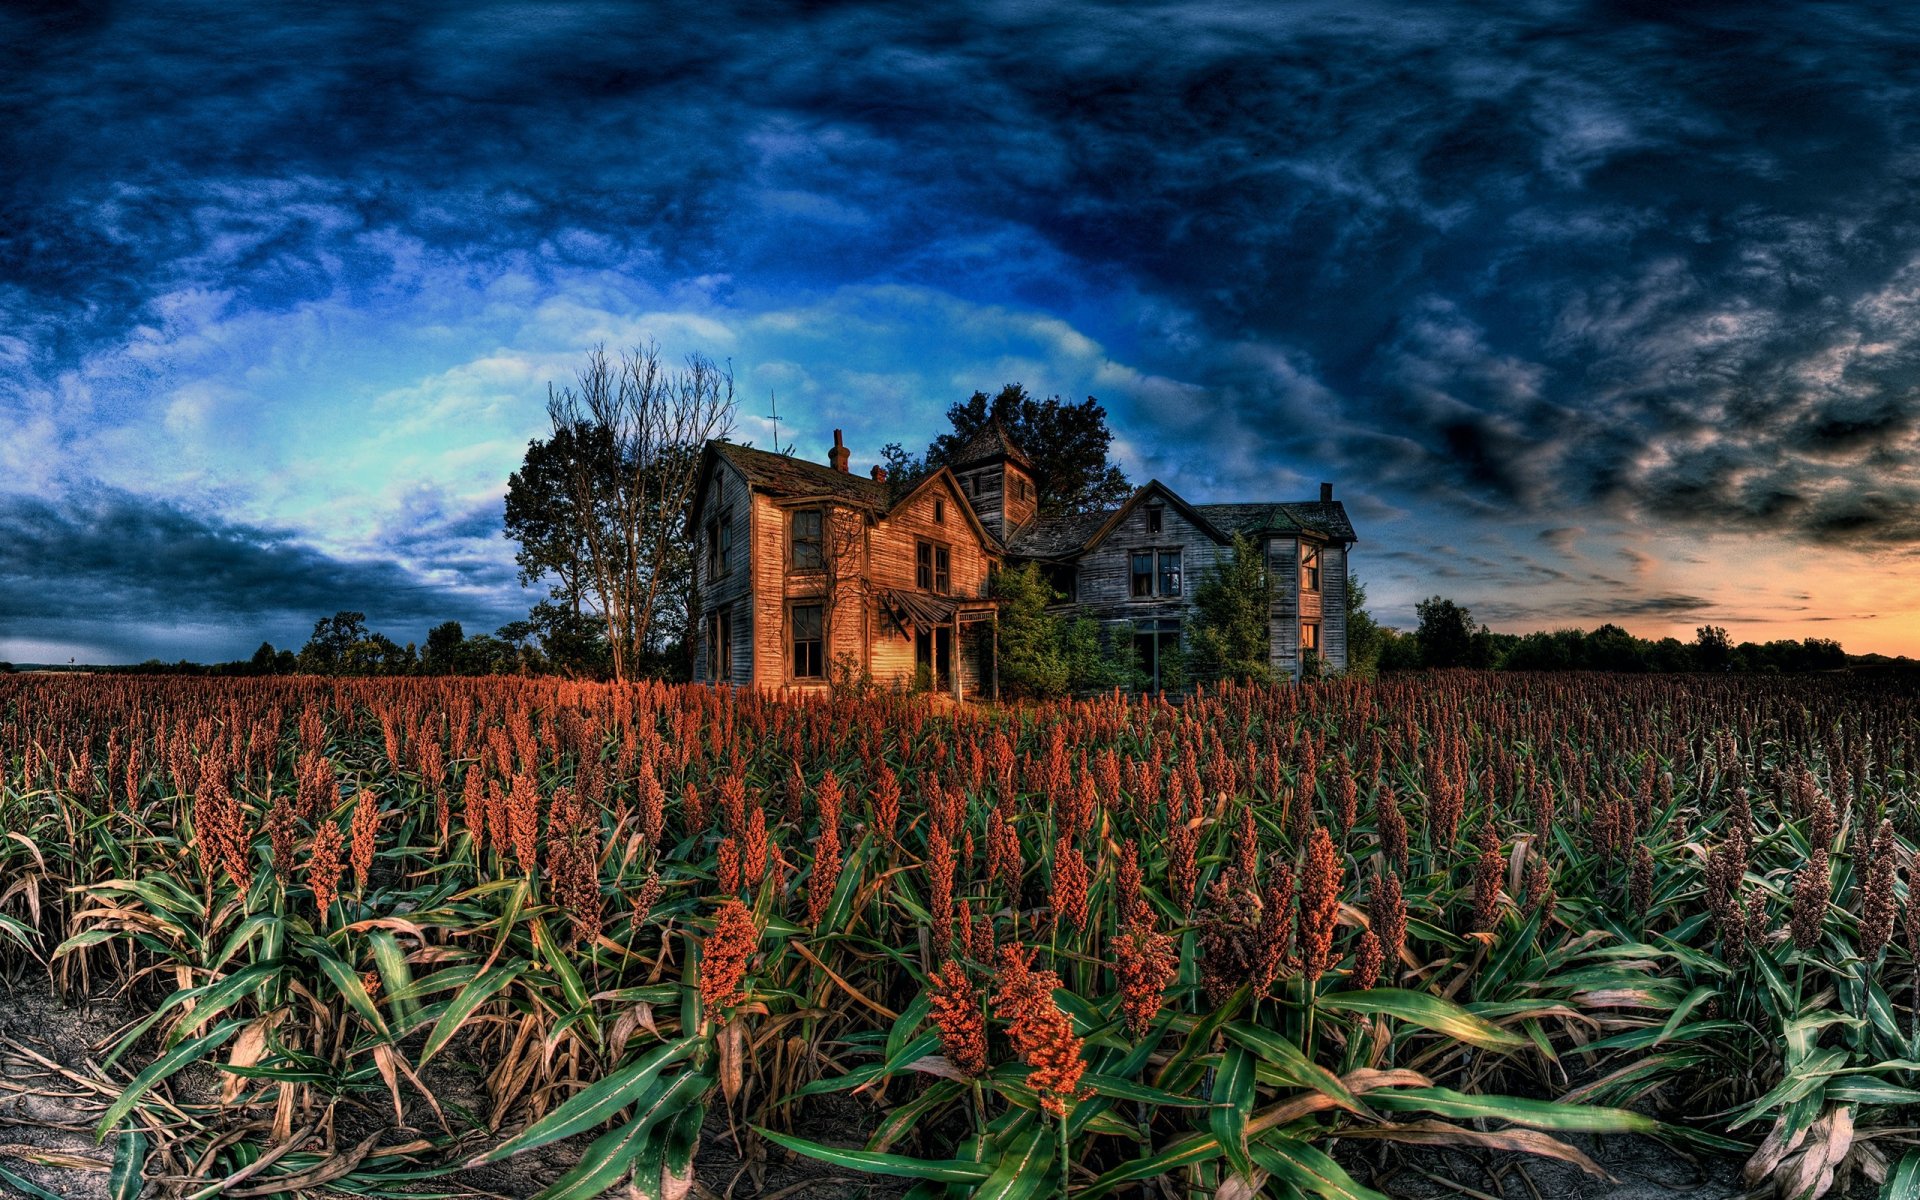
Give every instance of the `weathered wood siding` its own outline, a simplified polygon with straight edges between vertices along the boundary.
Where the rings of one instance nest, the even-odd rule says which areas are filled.
[[[1322,597],[1323,647],[1330,670],[1345,672],[1348,664],[1347,600],[1348,576],[1346,547],[1336,543],[1325,547],[1322,553],[1323,579]]]
[[[1078,560],[1077,583],[1079,602],[1102,620],[1134,620],[1150,618],[1190,618],[1194,590],[1218,561],[1230,556],[1232,550],[1214,541],[1211,536],[1187,521],[1173,505],[1162,506],[1162,528],[1158,534],[1148,533],[1148,502],[1135,507],[1099,545]],[[1181,594],[1176,597],[1159,597],[1156,567],[1155,595],[1147,599],[1131,597],[1131,555],[1138,550],[1172,550],[1181,550]]]
[[[1295,536],[1276,536],[1267,540],[1268,563],[1272,584],[1271,668],[1276,679],[1298,679],[1300,663],[1300,542]]]
[[[985,528],[1004,540],[1010,532],[1031,521],[1037,513],[1037,490],[1030,475],[1016,463],[1002,461],[971,468],[956,474],[961,489]]]
[[[754,682],[755,648],[751,632],[755,626],[751,537],[753,501],[744,478],[729,464],[720,459],[709,480],[700,508],[702,514],[701,527],[693,531],[695,581],[702,616],[722,609],[730,614],[732,625],[732,672],[728,680],[716,680],[711,669],[711,647],[707,645],[707,625],[704,619],[697,621],[696,679],[707,682],[728,682],[745,685]],[[728,569],[723,575],[711,575],[708,564],[708,520],[718,514],[728,518],[731,545]]]
[[[866,609],[871,635],[865,663],[875,682],[885,686],[910,686],[916,668],[914,638],[880,610],[879,597],[884,590],[920,591],[917,574],[917,546],[922,540],[948,549],[950,588],[947,594],[956,600],[981,600],[989,596],[989,576],[993,560],[967,516],[968,499],[956,484],[942,480],[923,487],[900,503],[872,526],[869,542]],[[968,679],[962,685],[973,695],[974,680]]]

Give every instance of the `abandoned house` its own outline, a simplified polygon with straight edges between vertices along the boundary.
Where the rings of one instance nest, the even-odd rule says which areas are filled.
[[[1272,581],[1270,654],[1276,678],[1298,678],[1308,652],[1331,672],[1345,669],[1347,552],[1357,536],[1328,483],[1313,501],[1191,504],[1157,479],[1137,489],[1118,509],[1042,517],[1033,463],[995,422],[904,495],[894,497],[881,467],[856,475],[838,429],[826,465],[717,440],[706,445],[689,517],[698,597],[696,680],[772,689],[820,687],[835,678],[865,676],[884,686],[922,684],[962,699],[995,693],[995,606],[989,591],[990,572],[998,566],[1037,562],[1065,608],[1090,613],[1114,636],[1130,638],[1143,674],[1155,690],[1170,680],[1171,652],[1183,645],[1194,617],[1194,589],[1214,564],[1229,557],[1234,533],[1244,533],[1267,557]]]

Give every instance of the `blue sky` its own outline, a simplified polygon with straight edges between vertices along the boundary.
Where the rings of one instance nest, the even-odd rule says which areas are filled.
[[[1408,624],[1414,599],[1444,592],[1502,629],[1617,622],[1652,635],[1724,623],[1739,637],[1838,636],[1852,649],[1920,652],[1914,332],[1920,329],[1920,37],[1905,9],[1783,6],[1324,4],[674,6],[464,4],[286,10],[186,4],[13,6],[0,19],[0,658],[229,657],[302,641],[317,616],[350,607],[402,642],[447,617],[490,630],[528,607],[498,525],[505,479],[588,346],[642,341],[732,361],[744,400],[740,436],[767,444],[770,394],[799,453],[819,458],[839,426],[863,466],[886,440],[924,445],[952,401],[1011,382],[1108,406],[1123,467],[1200,500],[1301,497],[1331,479],[1362,533],[1354,560],[1384,619]]]

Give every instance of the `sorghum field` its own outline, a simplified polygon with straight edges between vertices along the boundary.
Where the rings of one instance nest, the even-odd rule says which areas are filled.
[[[87,1067],[49,1073],[87,1108],[103,1195],[456,1194],[481,1166],[592,1138],[539,1196],[760,1194],[768,1164],[812,1162],[846,1195],[868,1186],[910,1196],[1371,1197],[1368,1173],[1406,1147],[1456,1146],[1555,1158],[1600,1171],[1575,1143],[1592,1133],[1653,1135],[1679,1150],[1748,1155],[1748,1179],[1800,1197],[1874,1180],[1903,1196],[1915,1176],[1919,911],[1908,905],[1920,712],[1913,687],[1888,679],[1453,675],[1205,693],[1178,704],[1121,697],[1026,710],[954,709],[895,695],[792,702],[699,688],[522,681],[167,680],[46,676],[0,679],[0,962],[14,990],[121,999],[135,1018]],[[7,1145],[0,1182],[34,1195],[30,1148]],[[694,1169],[722,1142],[734,1177]]]

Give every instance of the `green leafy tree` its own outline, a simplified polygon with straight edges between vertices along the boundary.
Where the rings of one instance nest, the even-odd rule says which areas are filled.
[[[1243,533],[1234,533],[1231,555],[1211,567],[1193,595],[1197,614],[1190,653],[1192,672],[1200,679],[1271,682],[1271,578],[1261,548]]]
[[[1726,628],[1705,624],[1696,630],[1696,638],[1692,648],[1696,666],[1702,671],[1721,672],[1728,670],[1733,658],[1734,648]]]
[[[1468,609],[1449,599],[1434,596],[1415,605],[1419,623],[1415,636],[1424,665],[1431,668],[1472,666],[1475,656],[1475,629]]]
[[[1067,664],[1068,689],[1075,694],[1106,692],[1116,689],[1138,689],[1145,685],[1130,638],[1105,636],[1099,621],[1089,612],[1083,611],[1061,622],[1062,651]]]
[[[1123,471],[1110,461],[1111,432],[1104,407],[1092,396],[1080,403],[1069,403],[1056,396],[1040,400],[1028,394],[1020,383],[1012,383],[991,398],[981,391],[947,410],[952,432],[940,435],[929,446],[924,458],[911,457],[896,443],[882,449],[892,482],[904,490],[933,469],[952,463],[953,457],[977,434],[997,420],[1034,463],[1038,511],[1043,517],[1112,508],[1126,499],[1132,489]]]
[[[299,654],[300,669],[308,673],[330,675],[364,673],[364,664],[367,656],[360,647],[368,636],[364,612],[342,611],[316,621],[312,635]]]
[[[1389,631],[1380,625],[1366,608],[1367,592],[1364,583],[1356,576],[1349,574],[1347,583],[1346,612],[1347,644],[1347,675],[1368,680],[1377,675]]]
[[[439,675],[460,673],[462,668],[462,656],[466,639],[461,622],[449,620],[429,630],[421,657],[421,668],[426,674]]]
[[[994,577],[994,591],[999,604],[997,642],[999,680],[1002,694],[1011,698],[1047,699],[1065,695],[1069,686],[1068,660],[1062,648],[1061,619],[1047,609],[1057,598],[1035,564],[1031,563],[998,572]]]

